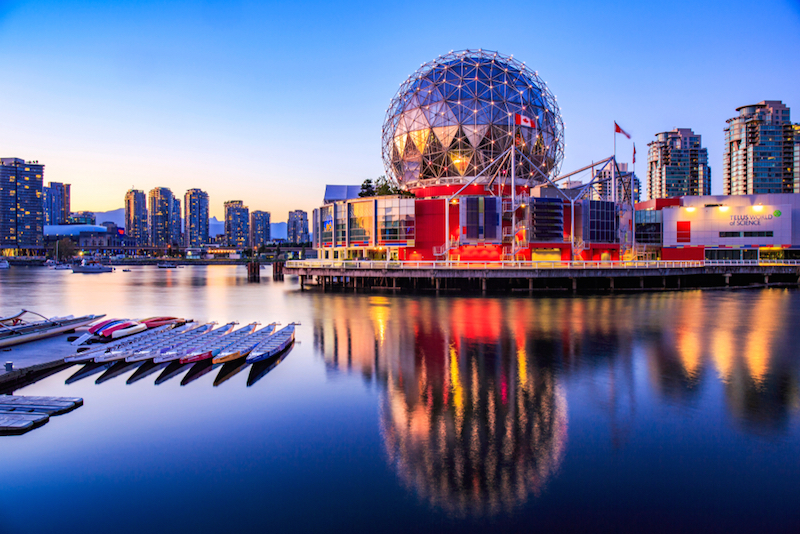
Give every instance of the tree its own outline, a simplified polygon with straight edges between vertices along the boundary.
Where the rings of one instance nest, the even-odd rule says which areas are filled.
[[[381,196],[385,196],[394,195],[413,198],[415,195],[399,187],[397,183],[389,179],[384,174],[376,180],[376,195]]]
[[[267,246],[263,243],[258,247],[257,252],[260,255],[266,254],[267,250]]]
[[[76,249],[75,244],[73,240],[65,237],[59,240],[56,245],[55,250],[57,250],[57,255],[56,260],[58,261],[71,259],[75,255]]]
[[[361,184],[361,189],[359,193],[359,197],[371,197],[376,195],[375,190],[371,179],[367,179]]]

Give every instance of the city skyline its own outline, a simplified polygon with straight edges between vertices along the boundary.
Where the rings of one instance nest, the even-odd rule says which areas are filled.
[[[729,28],[738,21],[740,9],[729,3],[691,5],[693,17],[684,17],[680,5],[666,13],[654,6],[616,4],[611,8],[589,4],[537,6],[537,16],[556,22],[537,29],[536,40],[526,32],[509,32],[502,5],[488,12],[467,8],[448,14],[446,25],[433,12],[410,33],[385,24],[394,15],[389,5],[359,10],[363,31],[350,32],[337,7],[316,4],[250,6],[209,2],[201,6],[123,3],[79,9],[69,3],[24,2],[7,6],[1,11],[3,55],[7,67],[24,69],[31,82],[25,86],[7,85],[0,92],[11,105],[6,118],[16,125],[1,139],[9,155],[48,163],[48,180],[74,184],[73,210],[104,211],[120,207],[119,200],[132,184],[145,191],[167,182],[177,191],[201,186],[213,198],[240,198],[252,191],[250,203],[275,213],[312,209],[325,183],[358,183],[385,173],[380,155],[380,126],[399,84],[423,62],[454,49],[484,47],[514,55],[539,73],[558,97],[566,126],[565,172],[611,154],[613,120],[632,133],[641,153],[656,133],[687,126],[702,136],[709,153],[709,167],[722,170],[725,122],[736,108],[765,100],[782,100],[789,108],[800,106],[800,90],[789,75],[800,63],[795,54],[778,54],[768,42],[773,30],[754,28],[753,45],[732,56],[727,45]],[[665,39],[681,42],[690,38],[705,54],[666,67],[652,60],[650,26],[657,21]],[[761,7],[782,24],[785,51],[800,47],[800,9],[795,2],[775,1]],[[478,42],[463,30],[480,20],[490,29]],[[37,40],[24,39],[25,20],[37,20]],[[631,143],[618,142],[619,161],[630,161]],[[712,192],[722,194],[722,171],[712,176]],[[742,65],[754,65],[759,76],[736,76]],[[209,215],[222,219],[223,205],[214,201]],[[207,62],[232,58],[217,69],[206,69]],[[320,142],[308,151],[309,128]],[[431,37],[422,42],[412,40],[415,31]],[[352,65],[370,65],[368,75]],[[567,19],[571,38],[563,38]],[[597,27],[617,28],[600,34]]]

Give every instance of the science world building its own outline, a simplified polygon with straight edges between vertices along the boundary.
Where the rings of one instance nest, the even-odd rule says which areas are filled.
[[[494,261],[499,260],[556,260],[618,258],[620,220],[614,203],[584,196],[588,189],[570,190],[555,186],[564,156],[564,125],[555,96],[536,72],[514,57],[487,50],[464,50],[447,54],[428,62],[405,80],[389,104],[382,130],[382,156],[388,177],[398,185],[402,195],[361,198],[354,194],[338,195],[326,191],[326,204],[314,212],[313,227],[315,246],[321,259]],[[597,165],[598,176],[609,168]],[[333,186],[338,192],[350,189]]]

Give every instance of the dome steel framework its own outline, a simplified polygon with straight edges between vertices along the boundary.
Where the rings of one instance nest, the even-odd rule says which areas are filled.
[[[516,185],[533,185],[544,181],[543,173],[550,177],[557,176],[563,159],[564,145],[564,126],[555,97],[537,74],[511,56],[484,50],[465,50],[446,54],[422,66],[402,84],[388,108],[382,131],[382,156],[388,174],[409,189],[438,184],[465,183],[479,176],[475,183],[491,183],[497,175],[501,182],[511,174],[511,159],[507,157],[513,138],[520,156],[516,161]],[[530,118],[531,126],[515,126],[515,114]]]

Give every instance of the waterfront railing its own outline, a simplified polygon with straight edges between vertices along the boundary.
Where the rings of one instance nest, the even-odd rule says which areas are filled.
[[[800,260],[709,260],[675,261],[651,260],[623,261],[520,261],[513,260],[503,261],[375,261],[353,260],[332,260],[317,259],[313,260],[291,260],[286,262],[286,268],[345,269],[362,269],[366,270],[387,269],[554,269],[651,269],[698,268],[720,266],[800,266]]]

